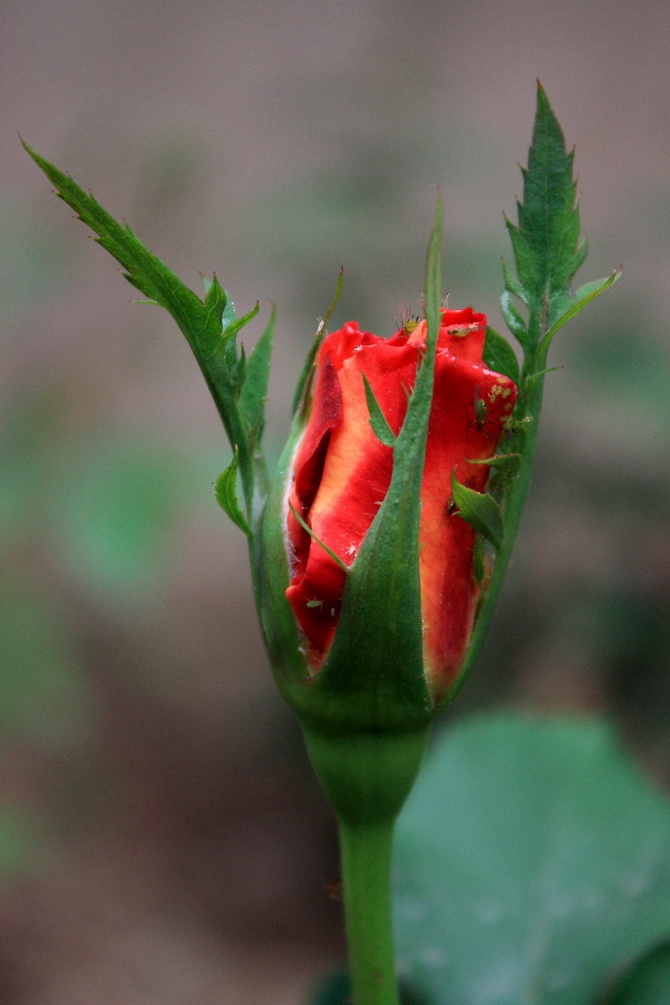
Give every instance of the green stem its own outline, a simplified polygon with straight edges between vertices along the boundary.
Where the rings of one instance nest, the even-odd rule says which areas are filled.
[[[335,731],[315,722],[302,723],[310,760],[338,818],[341,847],[343,889],[349,960],[354,1002],[358,1005],[398,1005],[399,1000],[394,961],[390,887],[392,840],[395,821],[413,785],[423,758],[428,736],[428,727],[406,732],[379,731],[375,732]]]
[[[352,1001],[358,1005],[399,1005],[399,996],[395,968],[391,907],[390,878],[392,843],[395,819],[388,819],[376,824],[352,824],[340,821],[341,862],[350,976],[352,987]]]

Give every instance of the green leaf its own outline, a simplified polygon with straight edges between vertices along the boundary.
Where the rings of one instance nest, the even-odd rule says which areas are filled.
[[[197,296],[182,283],[180,279],[138,240],[127,224],[121,225],[88,193],[81,189],[70,176],[66,175],[24,144],[24,148],[57,189],[57,194],[78,213],[79,218],[98,235],[96,240],[125,268],[127,280],[144,294],[168,310],[183,330],[195,338],[211,319],[211,313],[205,311],[204,306]],[[220,317],[214,322],[221,331]]]
[[[563,325],[579,313],[585,306],[618,281],[623,272],[619,269],[612,272],[608,277],[585,284],[576,291],[574,297],[569,298],[569,306],[558,316],[545,336],[541,348],[545,353],[554,337]]]
[[[573,152],[567,153],[563,133],[542,87],[538,81],[536,118],[527,168],[522,168],[524,183],[523,202],[517,203],[518,227],[507,221],[516,261],[518,276],[525,290],[541,299],[552,290],[566,290],[587,253],[586,242],[580,244],[580,228],[579,213],[575,203],[576,184],[572,176]]]
[[[512,301],[512,295],[508,289],[504,289],[501,298],[501,309],[505,322],[512,333],[517,339],[523,347],[527,347],[529,340],[529,334],[527,325],[522,316]]]
[[[514,351],[506,339],[492,328],[487,325],[483,359],[489,369],[507,376],[517,384],[519,383],[519,365]]]
[[[69,177],[24,144],[26,151],[56,187],[58,194],[98,236],[97,241],[126,269],[125,276],[131,284],[170,313],[187,339],[208,385],[233,448],[239,451],[239,464],[245,496],[249,509],[253,496],[254,478],[259,466],[252,456],[255,444],[250,445],[238,398],[245,379],[245,355],[237,355],[236,334],[258,312],[258,305],[243,318],[236,318],[233,306],[215,277],[205,284],[206,293],[204,301],[198,298],[169,268],[147,249],[126,224],[121,225],[88,193],[82,189]]]
[[[670,1000],[670,942],[666,942],[646,953],[631,966],[617,984],[613,993],[608,995],[602,1005],[667,1005]]]
[[[0,805],[0,882],[4,882],[17,876],[24,876],[40,869],[43,865],[49,850],[43,823],[33,814],[15,809],[10,805]]]
[[[458,515],[472,526],[498,549],[502,546],[504,535],[504,523],[501,508],[497,501],[489,493],[480,493],[465,486],[457,481],[456,476],[452,472],[452,483],[453,499],[458,508]]]
[[[514,276],[503,259],[502,265],[505,288],[508,292],[519,299],[524,303],[528,304],[529,297],[527,292],[518,280]]]
[[[265,403],[267,398],[276,312],[273,308],[270,320],[265,330],[258,341],[247,363],[245,376],[240,395],[240,407],[243,418],[248,426],[253,432],[254,440],[260,440],[263,432]]]
[[[345,971],[339,971],[327,976],[310,999],[309,1005],[352,1005],[352,989],[349,974]],[[401,979],[399,985],[399,997],[400,1005],[429,1005],[425,998],[417,996],[411,988],[405,986]]]
[[[609,725],[586,718],[540,720],[500,714],[453,725],[436,742],[397,825],[395,867],[395,923],[400,970],[433,1005],[572,1005],[597,1002],[617,971],[670,936],[670,803],[647,780],[619,745]]]
[[[363,374],[366,398],[369,414],[369,420],[372,428],[378,440],[383,444],[392,447],[396,444],[396,436],[388,423],[369,383],[367,377]]]
[[[215,495],[218,502],[229,517],[247,536],[251,536],[252,532],[247,520],[239,505],[236,488],[239,459],[236,451],[230,464],[219,476],[215,484]]]

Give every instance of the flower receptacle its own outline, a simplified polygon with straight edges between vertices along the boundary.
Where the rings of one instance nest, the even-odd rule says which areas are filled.
[[[325,728],[320,724],[303,721],[303,730],[310,760],[324,790],[341,821],[350,826],[373,826],[394,821],[411,790],[423,759],[429,734],[428,726],[409,731],[381,731],[355,732]]]

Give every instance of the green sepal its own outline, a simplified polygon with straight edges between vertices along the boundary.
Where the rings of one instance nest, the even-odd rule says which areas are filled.
[[[517,358],[512,348],[505,338],[491,327],[487,325],[483,357],[484,362],[489,369],[509,377],[515,384],[519,384],[519,367]]]
[[[387,421],[365,374],[362,374],[364,382],[366,400],[369,412],[369,421],[375,435],[380,442],[385,445],[391,447],[395,445],[397,438]]]
[[[487,572],[484,538],[479,534],[475,539],[473,554],[473,562],[475,579],[481,588]]]
[[[239,458],[236,450],[230,464],[218,477],[215,484],[215,497],[222,508],[230,518],[248,537],[252,537],[252,530],[239,504],[236,490]]]
[[[498,549],[502,546],[505,530],[503,516],[500,505],[490,494],[477,492],[458,482],[454,473],[452,473],[452,485],[453,499],[458,508],[458,515],[472,526]]]
[[[271,316],[267,326],[247,361],[246,370],[240,393],[239,403],[242,416],[253,436],[253,443],[260,441],[264,428],[264,419],[265,403],[267,399],[276,312],[273,305]]]
[[[295,518],[302,528],[331,559],[346,573],[349,573],[349,568],[338,555],[319,538],[313,531],[294,507],[289,504],[290,510]],[[307,606],[316,606],[316,603],[322,602],[308,602]]]
[[[203,280],[206,295],[201,299],[139,241],[128,225],[118,223],[95,199],[68,176],[23,144],[27,152],[55,186],[59,195],[97,235],[96,240],[123,266],[125,278],[144,295],[167,310],[175,320],[188,342],[206,381],[237,459],[248,515],[254,519],[267,486],[264,460],[257,446],[263,420],[257,411],[251,419],[250,400],[258,404],[258,395],[255,390],[248,393],[243,406],[240,401],[248,375],[244,350],[238,351],[237,334],[258,312],[258,305],[241,318],[236,317],[233,304],[214,276],[211,280]],[[259,387],[259,365],[255,365],[252,384]],[[267,348],[264,341],[261,357]]]
[[[302,651],[302,642],[294,613],[285,595],[292,576],[289,560],[289,546],[287,532],[288,491],[291,477],[294,454],[304,429],[304,417],[299,413],[277,465],[261,515],[259,533],[255,535],[253,556],[256,599],[259,621],[270,663],[277,686],[287,703],[296,708],[310,682]]]
[[[489,466],[499,471],[504,472],[509,475],[516,474],[519,469],[523,456],[519,453],[508,453],[493,456],[487,459],[468,459],[466,463],[485,465]]]
[[[435,713],[424,670],[419,568],[419,540],[420,494],[429,415],[432,399],[434,362],[439,329],[441,294],[440,264],[442,205],[439,198],[429,249],[426,285],[428,329],[427,348],[421,360],[404,422],[396,441],[391,485],[348,572],[335,637],[323,666],[311,673],[303,655],[296,620],[284,594],[290,581],[286,519],[293,456],[304,427],[304,413],[300,412],[269,495],[262,522],[262,541],[258,556],[259,580],[259,607],[266,643],[280,691],[300,717],[307,732],[321,736],[414,731],[423,728]]]
[[[524,348],[528,345],[529,335],[527,324],[515,305],[512,299],[512,294],[509,289],[504,289],[500,300],[503,317],[509,329]]]
[[[503,276],[505,285],[504,289],[527,305],[528,305],[528,296],[527,292],[522,285],[510,270],[505,261],[503,259],[502,264]]]
[[[608,277],[585,284],[578,289],[574,295],[567,298],[565,308],[553,322],[544,337],[541,344],[541,352],[545,355],[554,337],[563,325],[577,315],[585,306],[618,281],[622,274],[622,269],[613,270]]]
[[[347,576],[337,631],[327,658],[312,684],[313,697],[324,703],[322,709],[311,708],[317,719],[325,713],[329,726],[341,725],[354,731],[416,729],[433,715],[433,706],[424,671],[422,618],[420,597],[419,548],[420,495],[429,416],[432,400],[435,356],[440,322],[442,201],[438,192],[435,219],[428,250],[426,274],[426,315],[428,331],[426,346],[402,427],[395,443],[393,472],[389,489]]]
[[[527,292],[542,299],[548,291],[567,289],[573,277],[583,262],[587,252],[586,243],[580,243],[580,223],[576,200],[576,183],[572,178],[573,152],[567,152],[563,133],[542,86],[538,81],[536,115],[527,168],[522,168],[524,183],[523,201],[517,203],[518,226],[506,221],[513,247],[519,280]]]
[[[305,400],[308,394],[317,353],[325,335],[327,322],[335,309],[343,286],[344,271],[341,266],[334,295],[328,309],[318,325],[316,334],[297,383],[292,405],[292,413],[294,416]]]
[[[222,314],[222,340],[225,345],[231,345],[234,336],[251,320],[259,313],[259,305],[257,301],[252,310],[245,315],[238,317],[226,324]]]

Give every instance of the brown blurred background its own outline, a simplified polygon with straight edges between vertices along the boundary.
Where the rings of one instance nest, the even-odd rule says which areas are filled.
[[[228,461],[227,446],[197,369],[172,321],[155,308],[130,304],[134,293],[20,149],[16,133],[79,180],[190,284],[214,270],[244,312],[259,298],[265,320],[274,301],[279,319],[267,442],[276,451],[285,433],[295,375],[343,264],[346,284],[334,322],[355,318],[372,331],[390,333],[404,301],[417,310],[436,182],[446,199],[446,277],[452,305],[484,309],[499,328],[500,256],[509,254],[502,213],[513,213],[533,121],[535,77],[540,77],[576,151],[583,226],[592,246],[582,282],[625,264],[624,280],[561,333],[554,346],[536,479],[517,553],[487,649],[453,714],[495,704],[610,712],[659,779],[670,779],[667,725],[670,708],[669,529],[670,348],[668,343],[670,8],[667,3],[584,2],[369,0],[313,3],[114,0],[3,0],[0,29],[2,41],[2,295],[0,548],[0,1001],[9,1005],[297,1005],[342,954],[338,903],[327,895],[338,869],[331,817],[306,766],[298,730],[273,691],[254,618],[244,543],[213,501],[212,482]]]

